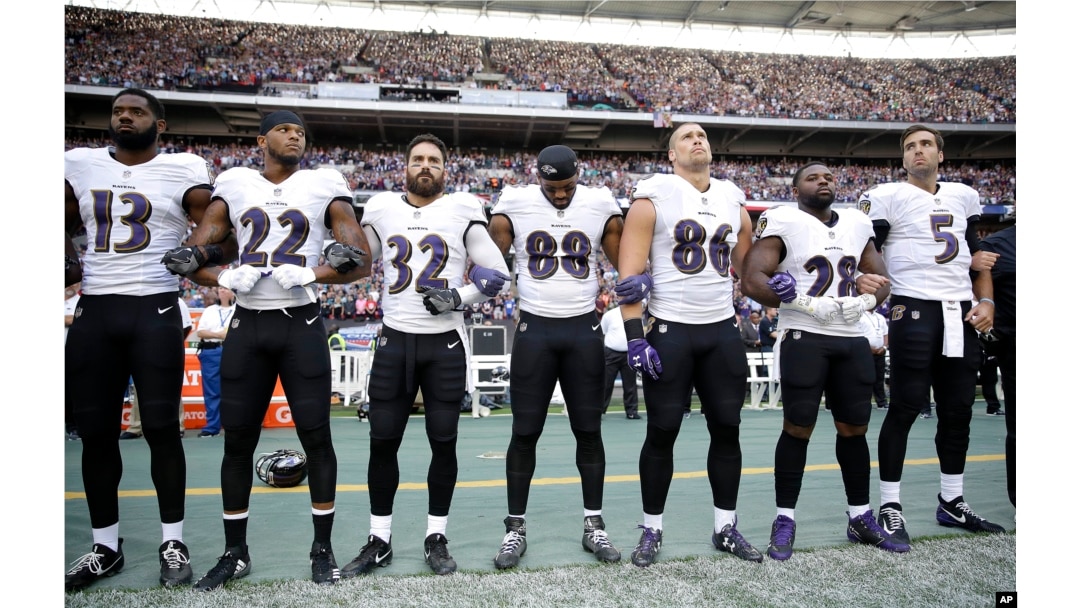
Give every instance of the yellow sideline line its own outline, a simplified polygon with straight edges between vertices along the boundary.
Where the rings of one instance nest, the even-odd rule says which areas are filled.
[[[458,481],[456,488],[487,488],[502,487],[506,485],[505,478],[492,480]],[[539,478],[532,481],[532,485],[576,485],[580,483],[580,477]],[[291,488],[277,488],[258,486],[252,487],[252,493],[308,493],[306,484]],[[146,490],[125,490],[118,493],[120,498],[155,497],[157,493],[152,489]],[[969,455],[966,462],[992,462],[1005,460],[1005,454],[991,454],[987,455]],[[189,488],[185,494],[189,496],[200,496],[221,495],[221,488]],[[639,482],[639,475],[612,475],[605,477],[605,483]],[[337,485],[337,492],[366,492],[369,487],[365,484]],[[708,471],[693,471],[673,474],[673,479],[692,479],[706,477]],[[743,468],[742,475],[760,475],[773,473],[773,467]],[[824,471],[839,470],[839,464],[827,464],[807,465],[806,471]],[[920,466],[938,464],[938,458],[905,460],[905,465]],[[426,483],[411,482],[399,484],[399,490],[427,490]],[[85,499],[85,492],[65,492],[64,500]],[[870,467],[877,468],[879,463],[873,460]]]

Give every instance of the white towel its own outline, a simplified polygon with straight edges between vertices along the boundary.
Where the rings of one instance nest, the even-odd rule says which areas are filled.
[[[963,312],[959,302],[955,301],[944,301],[942,306],[944,325],[943,348],[942,355],[952,358],[962,358],[964,354],[964,341]]]

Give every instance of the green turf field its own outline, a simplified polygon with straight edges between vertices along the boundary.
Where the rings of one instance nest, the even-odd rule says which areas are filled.
[[[307,554],[312,532],[306,486],[286,490],[265,487],[256,478],[249,527],[252,574],[221,591],[207,594],[157,588],[157,547],[161,540],[155,499],[149,479],[147,446],[143,440],[121,441],[125,464],[120,505],[126,564],[123,572],[65,600],[70,606],[397,606],[993,606],[995,592],[1016,590],[1015,512],[1005,494],[1003,417],[986,417],[978,401],[973,422],[964,496],[979,514],[1008,528],[1009,534],[990,538],[936,525],[934,516],[939,477],[933,441],[936,419],[917,420],[911,434],[902,492],[909,531],[916,540],[910,554],[893,555],[846,541],[843,487],[833,453],[834,432],[824,409],[808,452],[808,467],[797,513],[796,555],[787,562],[745,563],[711,548],[712,508],[704,467],[707,433],[704,418],[696,411],[684,424],[676,447],[675,471],[664,524],[664,544],[657,564],[642,571],[628,562],[642,522],[636,464],[647,421],[628,421],[614,402],[603,424],[608,467],[604,514],[611,541],[624,552],[622,563],[603,567],[581,548],[581,493],[573,460],[574,442],[561,408],[553,408],[538,447],[537,467],[527,515],[529,546],[518,572],[497,572],[491,563],[503,535],[502,519],[506,514],[503,458],[512,423],[506,407],[481,420],[462,416],[458,449],[460,473],[447,535],[460,572],[447,578],[431,575],[423,560],[426,507],[425,477],[429,454],[421,416],[412,417],[401,450],[401,485],[394,508],[393,563],[368,577],[324,589],[311,584]],[[367,426],[347,410],[331,422],[340,468],[333,546],[340,566],[350,561],[368,534],[368,499],[366,494]],[[185,542],[190,546],[196,579],[209,569],[223,549],[219,473],[222,438],[198,439],[184,439],[189,471]],[[775,512],[771,468],[781,411],[744,411],[741,432],[744,472],[740,491],[739,528],[751,543],[764,551]],[[89,549],[92,539],[79,471],[81,444],[66,442],[65,559],[64,567]],[[291,428],[265,430],[258,451],[300,446]],[[871,455],[876,458],[876,435],[885,412],[875,409],[869,435]],[[871,481],[871,505],[877,509],[876,462]]]

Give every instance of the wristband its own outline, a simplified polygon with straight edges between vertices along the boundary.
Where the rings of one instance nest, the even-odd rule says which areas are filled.
[[[222,246],[215,244],[201,246],[206,256],[206,263],[217,265],[222,261],[224,254]]]
[[[644,329],[640,320],[636,319],[624,320],[624,327],[627,338],[627,340],[644,339]]]
[[[985,302],[989,302],[991,305],[996,307],[996,305],[993,299],[989,298],[980,298],[978,302],[981,303]]]

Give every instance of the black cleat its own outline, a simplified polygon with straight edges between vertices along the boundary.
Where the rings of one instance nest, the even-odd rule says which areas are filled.
[[[160,584],[165,587],[172,587],[191,584],[193,575],[189,558],[189,550],[183,542],[178,540],[168,540],[159,547],[160,574],[159,579]]]
[[[620,561],[621,553],[611,543],[605,530],[605,525],[601,515],[585,517],[584,522],[584,531],[582,539],[582,545],[585,550],[594,554],[597,560],[607,563],[614,563]]]
[[[114,551],[103,545],[95,543],[89,553],[84,555],[74,562],[65,577],[65,592],[79,591],[104,577],[110,577],[120,572],[124,565],[124,558],[122,550],[123,539],[121,538],[118,545],[118,549]]]
[[[739,533],[734,524],[728,524],[719,532],[715,532],[712,537],[712,541],[715,547],[720,550],[731,553],[736,556],[747,561],[763,562],[763,555],[755,548]]]
[[[370,573],[375,567],[386,567],[391,563],[393,555],[392,547],[389,543],[374,535],[369,535],[367,544],[361,548],[360,553],[341,570],[341,577],[350,578],[363,574]]]
[[[940,525],[948,527],[960,527],[972,532],[1005,533],[1004,527],[990,522],[973,512],[968,504],[964,501],[962,495],[949,502],[945,502],[938,494],[939,505],[936,512],[936,519]]]
[[[883,530],[889,534],[894,539],[900,543],[910,545],[910,538],[905,528],[906,521],[903,515],[902,506],[898,503],[886,503],[880,506],[878,517],[878,522]]]
[[[341,577],[341,573],[337,565],[330,543],[323,544],[316,541],[312,545],[309,555],[312,572],[312,579],[314,583],[321,585],[331,585],[337,583]]]
[[[433,533],[426,538],[424,542],[424,547],[425,561],[434,572],[439,575],[445,575],[450,574],[456,571],[457,567],[456,563],[449,553],[447,547],[448,541],[444,534],[438,533]]]
[[[506,532],[499,551],[494,559],[495,567],[500,570],[516,567],[527,549],[525,519],[507,516],[504,520]]]
[[[227,547],[225,553],[219,557],[217,564],[193,585],[196,591],[210,591],[221,588],[230,580],[241,578],[249,574],[251,570],[251,563],[246,547],[238,546],[234,547]]]

